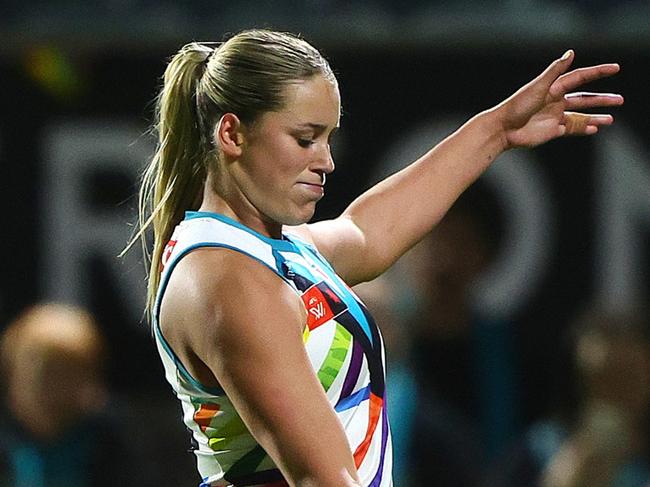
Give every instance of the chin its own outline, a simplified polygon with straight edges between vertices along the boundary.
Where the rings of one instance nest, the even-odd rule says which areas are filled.
[[[305,217],[300,217],[286,218],[282,223],[283,225],[290,226],[296,226],[308,223],[310,222],[313,216],[313,211],[309,216]]]
[[[315,213],[315,203],[307,207],[299,208],[292,212],[287,214],[283,220],[283,225],[294,226],[304,224],[309,222],[313,217]]]

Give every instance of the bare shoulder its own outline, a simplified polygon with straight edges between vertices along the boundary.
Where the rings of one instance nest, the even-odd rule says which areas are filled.
[[[199,357],[206,357],[214,354],[216,346],[232,346],[236,340],[246,341],[250,337],[257,335],[265,322],[262,318],[271,311],[287,326],[285,332],[300,334],[305,320],[305,310],[298,296],[278,275],[261,263],[237,251],[226,249],[205,248],[192,251],[180,261],[171,276],[161,307],[160,325],[166,337],[179,337],[177,342],[190,346]]]

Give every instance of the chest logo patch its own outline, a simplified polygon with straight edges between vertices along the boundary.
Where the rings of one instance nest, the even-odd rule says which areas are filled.
[[[307,314],[307,326],[310,331],[320,326],[334,318],[347,309],[345,305],[341,300],[329,287],[324,281],[310,287],[302,294],[302,298]]]

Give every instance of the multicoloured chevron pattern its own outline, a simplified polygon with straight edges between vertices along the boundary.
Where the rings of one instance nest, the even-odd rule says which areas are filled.
[[[287,485],[271,459],[256,442],[223,392],[205,387],[190,375],[163,337],[157,322],[158,307],[174,267],[189,251],[201,247],[222,247],[237,250],[265,264],[289,284],[302,299],[308,316],[303,335],[304,344],[312,366],[345,430],[363,486],[391,487],[392,448],[385,404],[385,374],[383,342],[375,323],[363,304],[312,246],[288,235],[283,239],[270,239],[222,215],[202,212],[188,212],[185,219],[176,229],[164,258],[161,284],[154,316],[154,325],[156,340],[167,378],[183,407],[185,424],[192,430],[198,469],[203,479],[202,486],[219,487],[233,484],[238,487],[254,485],[277,486]]]

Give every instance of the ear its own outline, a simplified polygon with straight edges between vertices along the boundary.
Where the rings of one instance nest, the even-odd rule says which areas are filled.
[[[221,118],[216,126],[213,136],[217,145],[226,156],[237,158],[241,156],[242,150],[242,145],[244,141],[244,126],[238,117],[232,113],[226,113]]]

